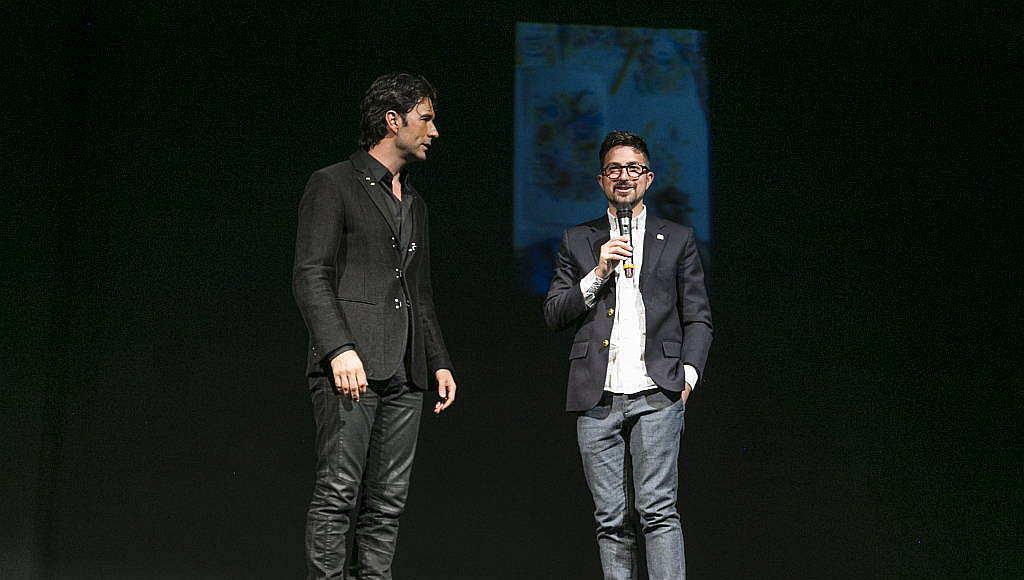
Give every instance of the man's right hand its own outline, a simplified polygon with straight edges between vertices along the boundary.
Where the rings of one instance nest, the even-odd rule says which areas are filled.
[[[596,275],[602,279],[607,278],[616,267],[618,262],[632,256],[632,246],[629,245],[627,237],[622,236],[612,238],[607,242],[601,246],[598,264],[595,270]]]
[[[330,362],[335,386],[339,393],[350,398],[355,401],[359,400],[360,394],[365,392],[368,384],[366,374],[362,363],[355,350],[348,350],[334,357]]]

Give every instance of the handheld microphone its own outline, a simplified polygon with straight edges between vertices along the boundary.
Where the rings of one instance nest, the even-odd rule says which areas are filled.
[[[620,235],[627,237],[629,245],[633,246],[632,233],[632,207],[627,203],[621,203],[617,205],[616,212],[617,223],[619,228]],[[634,264],[631,257],[627,257],[624,261],[623,266],[624,273],[627,278],[632,278],[634,271]]]

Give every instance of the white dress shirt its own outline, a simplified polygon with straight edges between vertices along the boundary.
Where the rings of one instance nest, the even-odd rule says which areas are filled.
[[[591,309],[596,301],[596,294],[612,276],[616,276],[615,308],[612,332],[609,342],[609,362],[605,380],[604,390],[620,394],[632,394],[656,388],[656,384],[648,375],[645,362],[646,326],[644,302],[639,288],[643,257],[643,243],[646,224],[646,212],[643,206],[639,214],[633,217],[632,228],[634,276],[628,279],[623,273],[623,261],[618,262],[612,274],[603,279],[597,276],[595,268],[580,281],[580,287],[586,306]],[[685,381],[696,389],[698,374],[696,368],[687,364],[684,368]],[[610,232],[612,237],[620,235],[616,217],[609,209]]]

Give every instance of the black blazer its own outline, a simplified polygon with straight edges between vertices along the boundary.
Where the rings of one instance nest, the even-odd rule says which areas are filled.
[[[692,228],[648,215],[644,239],[644,253],[640,279],[640,291],[644,302],[646,327],[645,360],[649,376],[658,386],[669,390],[680,391],[684,383],[683,364],[691,364],[702,374],[712,339],[712,323],[702,267]],[[587,310],[579,285],[581,279],[596,267],[601,247],[611,237],[607,215],[565,230],[557,256],[553,278],[544,305],[544,316],[549,327],[558,330],[574,326],[576,330],[569,356],[570,364],[566,407],[568,411],[584,411],[596,405],[602,396],[609,358],[607,343],[610,339],[614,319],[615,287],[614,279],[607,282],[598,293],[594,307]]]
[[[310,178],[299,206],[293,281],[293,292],[310,334],[307,374],[311,377],[327,374],[329,362],[324,357],[346,344],[353,344],[371,380],[389,380],[409,353],[408,380],[421,389],[430,388],[428,371],[452,367],[435,312],[430,278],[429,245],[426,205],[414,190],[409,221],[402,229],[412,227],[408,249],[402,252],[391,215],[366,165],[367,153],[358,151],[347,160],[318,170]]]

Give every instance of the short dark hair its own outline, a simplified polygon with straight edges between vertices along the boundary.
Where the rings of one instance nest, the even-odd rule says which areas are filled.
[[[650,156],[645,141],[638,135],[632,132],[619,130],[608,133],[601,145],[599,153],[599,166],[603,167],[605,157],[610,150],[616,147],[623,146],[628,146],[643,154],[646,160],[648,165],[650,165]]]
[[[359,145],[365,150],[369,150],[383,139],[388,133],[384,116],[388,110],[396,110],[405,117],[424,97],[436,102],[436,91],[430,83],[422,77],[405,73],[390,73],[378,77],[367,90],[361,102],[361,119],[359,131]]]

